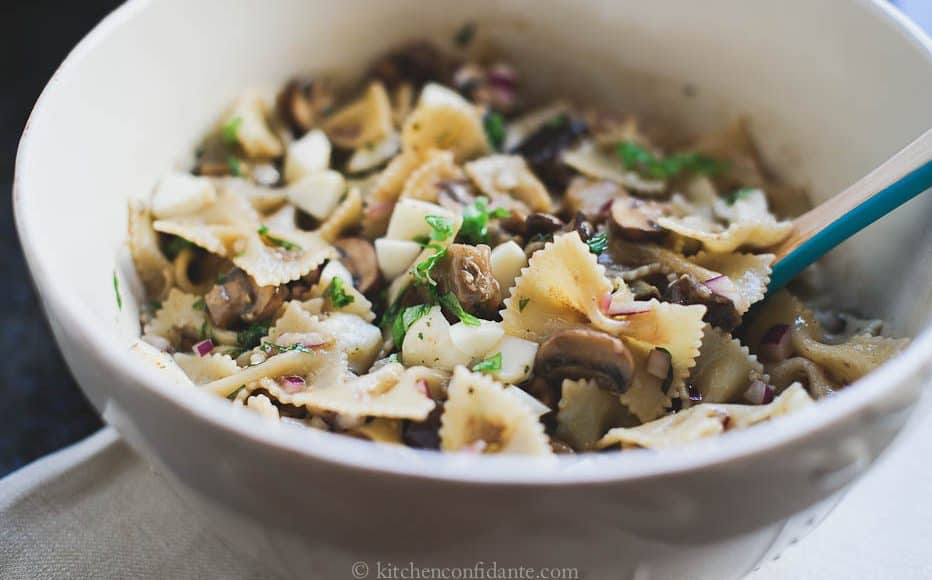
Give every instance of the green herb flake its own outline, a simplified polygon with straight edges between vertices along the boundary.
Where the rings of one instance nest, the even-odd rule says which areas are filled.
[[[113,286],[115,294],[117,305],[119,310],[122,310],[122,306],[123,304],[120,290],[119,283],[116,271],[113,271]]]
[[[225,123],[222,127],[222,136],[224,141],[227,145],[234,146],[238,143],[238,133],[243,121],[242,117],[238,116],[235,116]]]
[[[394,320],[392,326],[392,334],[393,342],[396,348],[401,348],[405,335],[412,325],[429,312],[432,306],[429,304],[420,304],[405,308]]]
[[[202,311],[206,310],[206,303],[203,297],[199,297],[192,305],[193,309]]]
[[[302,250],[301,246],[287,240],[270,235],[268,226],[261,225],[256,232],[271,244],[280,247],[288,251],[298,251]]]
[[[424,219],[430,226],[432,230],[429,239],[436,241],[445,241],[453,234],[453,223],[452,219],[440,216],[432,215],[427,215]]]
[[[227,158],[227,163],[230,174],[235,177],[238,177],[242,175],[241,163],[239,159],[235,156],[232,155]]]
[[[598,255],[602,253],[607,249],[608,243],[608,237],[606,232],[601,232],[587,239],[587,244],[591,253]]]
[[[355,298],[346,292],[344,286],[344,281],[338,277],[333,277],[325,292],[332,304],[337,308],[342,308],[354,302]]]
[[[546,127],[554,129],[558,128],[569,123],[569,116],[565,113],[560,113],[547,121],[545,124]]]
[[[463,222],[456,238],[461,242],[476,245],[489,242],[488,225],[490,218],[506,218],[511,215],[509,210],[502,208],[488,209],[488,198],[480,196],[472,203],[463,208]]]
[[[755,191],[755,189],[746,187],[735,190],[726,196],[726,202],[730,205],[734,205],[737,201],[745,199]]]
[[[506,131],[504,118],[501,114],[494,111],[490,111],[483,117],[483,126],[489,143],[495,151],[501,151],[505,141]]]
[[[520,299],[519,300],[519,312],[523,312],[526,307],[530,301],[530,297],[524,297]]]
[[[470,21],[463,24],[456,32],[453,39],[455,45],[461,49],[469,46],[475,37],[478,28],[475,22]]]
[[[711,175],[715,175],[726,169],[726,164],[695,152],[673,154],[665,158],[658,157],[642,146],[631,141],[623,141],[618,144],[616,151],[626,170],[636,171],[647,177],[657,179],[671,179],[683,173],[693,173]]]
[[[475,372],[493,372],[501,370],[502,366],[502,353],[500,352],[478,362],[470,368]]]
[[[449,292],[439,297],[439,302],[459,318],[462,322],[468,326],[479,326],[481,322],[481,319],[465,311],[456,296],[453,292]]]
[[[437,282],[431,278],[431,272],[436,265],[446,254],[447,250],[443,247],[436,244],[429,244],[427,247],[435,250],[435,253],[416,265],[414,274],[416,283],[433,287],[437,285]]]
[[[230,400],[235,400],[240,392],[247,387],[244,383],[243,385],[241,385],[227,396],[226,398]]]
[[[256,323],[237,333],[237,342],[239,347],[245,350],[251,349],[259,345],[263,337],[267,335],[269,327],[267,323]]]

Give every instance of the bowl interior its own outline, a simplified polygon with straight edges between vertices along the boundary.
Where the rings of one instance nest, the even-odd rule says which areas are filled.
[[[280,0],[274,4],[166,1],[128,3],[82,43],[50,84],[28,126],[17,167],[17,216],[21,235],[45,301],[83,313],[80,320],[97,339],[126,348],[138,334],[137,313],[142,296],[125,247],[127,200],[148,194],[159,175],[173,167],[184,167],[197,140],[245,87],[274,87],[296,72],[326,72],[346,81],[355,78],[374,55],[403,41],[427,36],[449,45],[455,31],[466,21],[477,22],[480,42],[497,47],[515,63],[534,94],[566,93],[585,101],[666,120],[689,133],[715,129],[740,114],[750,115],[754,135],[768,162],[787,180],[807,186],[814,203],[829,197],[932,126],[932,55],[920,36],[911,36],[895,16],[871,2],[819,3],[796,0],[774,3],[710,0],[701,4],[598,0],[571,3],[554,0],[398,1],[389,3],[353,0],[338,3]],[[890,333],[915,336],[928,322],[932,308],[932,243],[926,224],[932,212],[932,197],[926,195],[852,239],[830,255],[826,274],[837,292],[837,304],[888,320]],[[113,287],[114,272],[120,281],[123,308],[118,310]]]

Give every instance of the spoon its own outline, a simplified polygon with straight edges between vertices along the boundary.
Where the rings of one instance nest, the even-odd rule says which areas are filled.
[[[932,128],[864,177],[833,197],[795,219],[793,230],[789,237],[774,249],[775,258],[768,290],[770,294],[784,286],[805,268],[851,236],[932,186]]]

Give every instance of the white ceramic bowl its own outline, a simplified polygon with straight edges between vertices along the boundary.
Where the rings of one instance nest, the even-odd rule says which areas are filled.
[[[738,113],[749,113],[766,157],[788,178],[807,182],[818,201],[859,177],[932,124],[932,49],[929,39],[881,2],[787,0],[678,2],[521,0],[345,2],[290,0],[267,2],[136,0],[111,14],[74,50],[46,88],[28,124],[18,154],[14,195],[19,233],[54,333],[73,372],[96,407],[147,458],[160,466],[219,528],[284,574],[347,577],[351,560],[386,561],[448,566],[496,561],[501,565],[578,567],[585,577],[733,577],[744,573],[816,523],[849,484],[869,467],[905,422],[932,362],[932,332],[926,329],[932,308],[932,248],[928,234],[932,197],[927,195],[853,239],[830,258],[839,303],[887,319],[891,333],[916,337],[908,350],[840,395],[785,419],[681,450],[594,455],[548,462],[522,458],[458,458],[425,452],[380,448],[365,442],[285,425],[271,427],[250,413],[178,383],[133,353],[139,292],[125,249],[127,199],[147,194],[158,175],[186,157],[198,137],[242,89],[260,83],[278,84],[295,72],[326,70],[351,79],[373,55],[406,39],[429,35],[446,41],[460,24],[472,19],[515,60],[534,90],[562,91],[627,110],[657,113],[694,131],[715,128]],[[123,309],[117,310],[112,283],[114,270],[122,282]]]

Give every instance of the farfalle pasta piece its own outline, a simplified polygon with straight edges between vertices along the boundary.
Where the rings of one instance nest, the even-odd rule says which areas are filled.
[[[689,381],[701,394],[703,403],[726,403],[735,402],[745,392],[752,381],[764,378],[765,374],[763,366],[747,348],[729,334],[711,325],[706,325],[700,353],[689,376]]]
[[[551,212],[553,204],[547,189],[531,171],[523,157],[516,155],[490,155],[465,164],[465,169],[469,176],[481,191],[493,199],[505,196],[510,196],[524,203],[532,212]]]
[[[428,84],[424,88],[416,108],[405,121],[402,131],[402,147],[404,151],[422,155],[433,149],[442,149],[452,151],[456,161],[460,162],[487,153],[489,148],[479,109],[451,90],[436,84]]]
[[[339,147],[350,149],[356,149],[380,142],[393,132],[391,104],[384,86],[379,81],[370,84],[361,97],[325,119],[322,126],[330,140]]]
[[[597,444],[600,449],[619,445],[623,448],[637,447],[652,448],[665,448],[678,446],[698,440],[718,435],[726,430],[745,428],[809,406],[814,402],[800,384],[794,384],[768,405],[746,405],[702,404],[636,427],[611,429]]]
[[[635,171],[624,169],[620,158],[612,152],[604,151],[591,141],[587,140],[574,149],[564,153],[562,161],[578,172],[590,178],[608,180],[619,184],[642,195],[660,195],[666,190],[666,181],[645,179]]]
[[[347,192],[345,197],[331,214],[321,225],[316,232],[321,238],[331,243],[339,238],[343,233],[359,224],[363,217],[364,206],[362,196],[358,188],[350,188]]]
[[[447,451],[468,451],[482,453],[516,453],[530,455],[551,455],[552,451],[543,426],[531,410],[516,398],[505,391],[504,387],[484,374],[470,372],[461,366],[456,368],[448,390],[448,397],[441,420],[440,437],[442,450]]]
[[[281,140],[270,128],[268,122],[268,106],[264,99],[258,92],[250,91],[242,96],[235,104],[232,111],[226,121],[225,125],[236,127],[234,134],[236,140],[250,158],[272,158],[282,155],[284,148]]]
[[[205,311],[201,309],[195,308],[195,303],[199,300],[198,296],[172,288],[151,321],[144,327],[144,334],[163,337],[177,347],[184,338],[193,339],[200,339],[203,331],[208,323]]]
[[[181,353],[175,353],[173,356],[176,363],[195,384],[200,385],[233,375],[241,369],[234,360],[227,355],[214,353],[203,356]]]
[[[251,396],[245,400],[245,407],[257,413],[265,419],[277,422],[280,418],[278,408],[274,405],[269,397],[263,394]]]
[[[142,282],[147,295],[156,298],[164,297],[173,283],[173,274],[172,267],[159,248],[157,235],[152,226],[152,217],[147,207],[141,201],[131,201],[129,208],[129,245],[131,257],[135,268]]]
[[[556,420],[557,424],[555,434],[558,439],[568,444],[576,450],[591,450],[609,428],[621,425],[638,423],[620,402],[618,396],[598,387],[597,382],[583,379],[576,381],[565,379],[562,383],[560,400]]]
[[[380,443],[398,445],[402,445],[403,421],[395,419],[372,418],[355,427],[345,432],[350,435],[363,438],[376,443]]]
[[[400,197],[416,199],[433,203],[437,203],[439,194],[445,183],[452,181],[460,181],[465,179],[465,173],[455,164],[453,152],[436,150],[427,153],[422,164],[412,172],[405,182]]]
[[[302,349],[283,352],[270,357],[261,363],[244,368],[235,374],[205,384],[201,387],[207,391],[226,397],[237,391],[241,387],[249,387],[266,378],[290,376],[311,377],[322,374],[340,364],[342,357],[342,353],[326,349],[316,350]],[[291,403],[290,397],[283,397],[282,402]]]
[[[753,347],[759,346],[764,333],[774,325],[785,324],[789,326],[793,351],[818,365],[835,381],[841,385],[850,384],[872,371],[906,347],[909,339],[895,339],[864,334],[852,336],[841,344],[828,344],[824,342],[822,330],[811,311],[798,300],[786,291],[781,291],[768,299],[749,327],[747,332],[749,344]]]
[[[634,369],[629,385],[625,391],[619,398],[620,403],[641,422],[651,421],[663,415],[672,405],[673,394],[678,395],[682,400],[682,380],[680,385],[675,387],[672,383],[665,385],[666,381],[649,373],[647,369],[647,360],[654,347],[645,342],[634,339],[627,339],[625,343],[634,363]]]
[[[253,231],[241,229],[232,245],[233,251],[232,260],[234,264],[249,274],[259,286],[277,286],[300,278],[315,269],[327,259],[335,258],[338,253],[316,232],[307,232],[296,230],[272,230],[267,227]]]
[[[718,216],[727,221],[727,226],[701,215],[687,215],[682,217],[662,216],[656,220],[658,225],[683,237],[696,240],[701,243],[706,250],[719,253],[736,251],[740,248],[765,249],[774,246],[786,238],[793,229],[792,221],[778,221],[767,209],[766,197],[761,190],[748,190],[736,199],[726,211],[721,210],[727,206],[726,202],[716,201],[716,213],[723,214]]]
[[[398,363],[390,363],[373,372],[330,385],[321,385],[315,384],[293,401],[302,404],[315,411],[329,411],[354,416],[365,416],[402,419],[424,420],[436,404],[428,395],[426,380],[426,375],[430,373],[430,369],[415,366],[408,369]]]
[[[179,236],[212,253],[227,257],[234,255],[233,245],[242,237],[243,233],[255,230],[260,224],[260,215],[245,198],[227,190],[219,190],[216,201],[205,208],[193,213],[166,220],[158,220],[153,223],[153,227],[156,231]]]
[[[770,381],[779,392],[795,382],[800,382],[805,385],[808,392],[814,399],[819,399],[829,395],[838,388],[838,384],[827,377],[824,370],[813,362],[800,356],[795,356],[779,362],[767,365],[767,370]]]
[[[602,301],[612,290],[612,285],[604,274],[604,270],[575,231],[557,237],[532,256],[527,267],[523,269],[514,286],[502,312],[502,324],[506,334],[540,342],[559,330],[592,324],[603,330],[620,331],[625,323],[609,319],[601,310]]]
[[[764,298],[770,279],[771,268],[774,258],[774,254],[753,254],[741,253],[719,254],[701,252],[690,259],[696,264],[706,269],[711,270],[728,277],[737,292],[737,296],[731,297],[739,315],[745,314],[751,306]]]
[[[369,197],[370,203],[381,204],[392,204],[398,200],[407,180],[423,161],[422,155],[414,152],[403,152],[391,160],[387,166],[378,175],[375,179]]]
[[[379,141],[367,144],[355,150],[353,154],[347,162],[347,172],[353,174],[366,172],[374,169],[386,163],[400,151],[400,136],[394,129],[390,133]]]
[[[243,198],[257,211],[263,213],[274,211],[282,206],[287,200],[286,190],[282,188],[274,188],[260,185],[248,179],[240,177],[222,177],[210,179],[217,191],[225,191]]]

